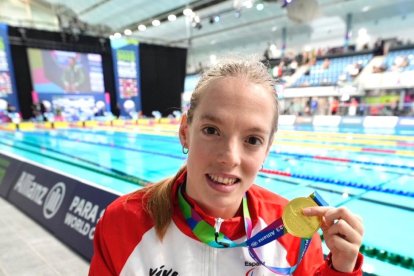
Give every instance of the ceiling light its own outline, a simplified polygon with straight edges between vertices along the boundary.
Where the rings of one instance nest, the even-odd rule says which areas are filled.
[[[118,32],[114,34],[114,38],[117,39],[122,37],[121,33]]]
[[[177,17],[175,16],[177,15],[171,14],[169,15],[168,16],[168,20],[172,22],[173,21],[175,21]]]
[[[159,26],[161,24],[160,20],[156,19],[152,21],[152,25],[155,26]]]
[[[124,32],[124,34],[128,36],[131,35],[132,35],[132,31],[129,29],[125,29]]]
[[[233,3],[233,8],[237,10],[240,10],[244,8],[252,8],[254,0],[234,0]]]
[[[146,26],[142,24],[141,23],[138,27],[138,30],[141,31],[145,31],[146,30]]]
[[[187,8],[183,10],[183,14],[186,16],[190,16],[194,13],[193,12],[190,8]]]
[[[269,47],[269,50],[273,52],[276,51],[277,51],[277,46],[275,44],[271,44]]]
[[[360,28],[358,31],[358,36],[366,36],[368,34],[367,29],[364,28]]]
[[[371,7],[369,6],[365,6],[362,8],[362,12],[366,12],[370,10]]]
[[[209,58],[210,59],[210,63],[213,65],[217,63],[217,56],[213,54],[211,54]]]
[[[259,11],[260,11],[264,9],[264,5],[261,3],[260,3],[256,5],[256,9]]]

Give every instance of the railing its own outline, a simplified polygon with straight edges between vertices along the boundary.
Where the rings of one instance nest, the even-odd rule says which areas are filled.
[[[409,103],[405,103],[401,104],[393,103],[381,103],[369,104],[365,103],[355,104],[345,103],[341,103],[337,105],[333,104],[319,105],[316,107],[312,108],[306,105],[294,104],[283,110],[281,112],[286,115],[298,115],[300,116],[305,115],[309,116],[318,115],[329,115],[352,116],[389,116],[410,117],[414,116],[414,102]]]

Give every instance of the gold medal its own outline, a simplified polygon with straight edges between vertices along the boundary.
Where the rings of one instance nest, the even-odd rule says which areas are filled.
[[[311,238],[314,233],[318,230],[321,225],[321,218],[317,216],[307,216],[303,215],[302,210],[304,208],[318,206],[316,202],[310,198],[306,197],[300,197],[292,200],[287,204],[284,210],[282,217],[283,222],[287,232],[294,236],[302,238]]]

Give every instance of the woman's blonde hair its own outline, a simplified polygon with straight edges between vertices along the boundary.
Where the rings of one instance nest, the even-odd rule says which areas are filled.
[[[231,77],[238,77],[247,79],[250,82],[255,84],[262,85],[265,89],[271,93],[274,104],[274,114],[272,124],[272,129],[271,133],[272,137],[277,128],[279,111],[279,105],[275,86],[276,84],[273,78],[269,73],[267,67],[262,62],[257,59],[251,58],[230,58],[222,60],[203,74],[193,92],[190,101],[190,106],[187,112],[188,125],[192,123],[194,112],[198,105],[203,94],[204,88],[211,82],[220,78]]]
[[[174,184],[177,180],[180,175],[186,170],[184,165],[177,173],[174,177],[168,178],[161,181],[157,183],[149,185],[138,191],[139,192],[144,192],[144,198],[146,203],[143,207],[153,220],[155,229],[158,237],[162,240],[171,221],[173,213],[173,206],[172,189]]]
[[[278,119],[278,113],[279,109],[277,96],[275,88],[275,82],[268,72],[266,66],[261,62],[257,60],[240,58],[234,59],[224,60],[212,67],[203,74],[196,87],[192,95],[190,103],[190,107],[187,113],[188,124],[191,124],[196,109],[202,97],[204,89],[209,83],[220,78],[231,77],[243,77],[253,83],[261,85],[272,94],[275,110],[272,122],[272,128],[270,140],[272,142],[274,133],[277,129]],[[185,171],[185,166],[183,166],[174,177],[166,179],[155,184],[148,186],[143,189],[144,195],[147,199],[144,207],[153,220],[157,235],[162,240],[172,219],[173,211],[173,201],[172,188],[177,179]]]

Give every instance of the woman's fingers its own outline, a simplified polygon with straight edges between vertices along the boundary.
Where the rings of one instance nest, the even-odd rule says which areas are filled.
[[[335,207],[317,207],[311,207],[303,209],[303,214],[307,216],[317,216],[322,217],[326,227],[328,228],[337,223],[338,220],[344,220],[354,229],[362,236],[364,231],[362,224],[362,218],[355,215],[345,207],[333,208]]]
[[[326,229],[323,229],[326,234],[331,235],[337,235],[343,239],[351,243],[356,244],[361,244],[362,240],[362,234],[349,224],[346,220],[340,218],[337,222],[330,227]]]
[[[344,207],[335,208],[333,207],[311,207],[303,209],[303,214],[307,216],[318,216],[321,218],[322,222],[321,226],[326,244],[332,253],[332,263],[335,268],[336,269],[343,272],[349,272],[353,271],[357,259],[360,246],[362,242],[362,238],[364,231],[361,217],[355,215],[351,211]]]

